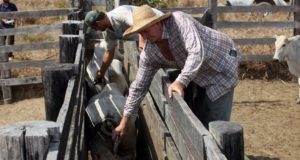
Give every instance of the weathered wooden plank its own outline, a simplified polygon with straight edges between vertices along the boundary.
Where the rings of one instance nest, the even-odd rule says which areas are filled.
[[[55,143],[50,143],[47,156],[46,159],[47,160],[53,160],[57,159],[58,150],[59,146],[59,142],[53,142]]]
[[[167,105],[166,109],[166,113],[165,122],[169,130],[171,135],[174,140],[180,154],[184,159],[199,160],[204,160],[204,155],[203,146],[199,148],[196,148],[193,143],[191,138],[197,139],[197,141],[202,141],[202,135],[199,135],[195,137],[190,137],[190,135],[187,135],[188,130],[185,130],[185,127],[178,121],[179,119],[175,117],[174,113],[172,112],[177,112],[170,109],[174,106],[169,106]],[[183,113],[178,113],[181,114]]]
[[[234,22],[218,21],[217,24],[217,28],[251,28],[281,28],[288,29],[299,28],[299,24],[298,24],[294,22],[288,22],[284,21],[278,22]]]
[[[70,92],[70,99],[65,99],[64,104],[63,113],[61,110],[59,116],[61,113],[63,114],[61,118],[63,121],[62,134],[61,143],[60,144],[57,158],[60,159],[71,159],[70,154],[74,154],[74,150],[72,150],[74,141],[73,137],[75,133],[75,119],[77,108],[77,97],[76,99],[78,88],[78,84],[79,84],[78,80],[76,80],[74,76],[70,79],[71,85],[69,82],[68,84],[68,88]]]
[[[42,43],[26,44],[12,45],[4,46],[0,46],[0,50],[4,52],[8,52],[23,51],[33,50],[48,49],[58,48],[59,47],[58,42],[58,41],[54,42],[46,42]]]
[[[244,147],[243,132],[243,128],[239,124],[231,122],[225,121],[215,121],[209,123],[209,130],[215,140],[227,159],[234,160],[244,160]]]
[[[241,45],[273,45],[275,42],[275,38],[244,38],[242,39],[233,39],[236,44]]]
[[[25,151],[23,150],[23,146],[25,142],[24,136],[25,132],[25,128],[21,128],[11,125],[7,125],[5,126],[1,126],[0,129],[0,144],[1,148],[0,153],[0,159],[5,160],[25,160],[24,153],[25,155]]]
[[[59,37],[59,44],[60,48],[59,55],[59,62],[62,63],[74,63],[76,55],[77,49],[79,42],[79,36],[77,35],[62,35],[60,36]]]
[[[67,9],[62,9],[44,10],[27,11],[9,12],[1,12],[0,15],[0,19],[7,18],[34,18],[41,17],[56,16],[67,15],[76,10],[76,8],[65,8]]]
[[[74,74],[74,64],[55,64],[57,65],[47,66],[42,69],[43,83],[44,89],[45,105],[46,115],[46,119],[50,121],[56,121],[62,105],[64,100],[65,92],[66,94],[67,85],[69,80]]]
[[[4,104],[10,104],[12,101],[12,90],[10,86],[7,86],[1,85],[2,92],[2,96]],[[11,74],[11,71],[8,69],[1,69],[0,72],[0,77],[1,79],[5,79],[10,78]],[[7,52],[0,50],[0,61],[5,63],[8,62],[8,52]]]
[[[59,126],[56,122],[44,121],[22,121],[24,122],[19,122],[14,125],[16,125],[22,127],[24,126],[26,131],[25,132],[25,154],[26,160],[44,160],[47,156],[48,151],[50,143],[53,142],[59,142],[60,138]]]
[[[213,29],[217,28],[216,24],[217,25],[216,21],[217,23],[217,0],[209,0],[208,3],[208,7],[211,13],[212,17],[211,16],[212,20],[211,18],[212,22],[212,28],[215,28]]]
[[[67,115],[71,101],[73,97],[71,96],[73,95],[75,91],[72,91],[76,88],[75,85],[75,78],[73,77],[69,80],[68,84],[64,98],[64,99],[61,109],[60,109],[58,117],[56,122],[58,122],[61,126],[61,131],[62,133],[63,126],[65,123],[66,118],[67,120]]]
[[[68,106],[74,108],[72,115],[71,121],[69,126],[66,127],[70,127],[69,130],[68,138],[64,140],[68,140],[66,147],[66,151],[64,157],[64,159],[79,159],[79,151],[77,147],[78,147],[78,139],[80,130],[79,125],[79,120],[80,108],[83,107],[82,104],[84,97],[80,95],[82,94],[84,73],[85,72],[84,68],[82,68],[80,73],[79,76],[76,77],[77,81],[78,81],[77,84],[78,85],[75,91],[76,98],[74,99],[75,103],[71,106]]]
[[[64,21],[62,24],[62,34],[68,34],[75,35],[79,35],[79,30],[83,29],[83,23],[82,21],[74,20],[66,20],[68,21]]]
[[[295,11],[294,12],[294,22],[299,24],[300,20],[300,1],[295,0],[294,2],[294,6],[299,10]],[[298,26],[296,27],[295,28],[293,32],[294,32],[294,35],[299,35],[300,33],[300,27]]]
[[[58,123],[44,120],[35,120],[31,121],[21,121],[14,124],[20,127],[25,126],[25,127],[28,131],[29,129],[34,130],[36,128],[44,129],[46,130],[48,135],[50,138],[51,142],[59,142],[60,140],[60,135],[61,137],[60,131],[60,127]]]
[[[18,160],[22,159],[31,160],[41,160],[45,159],[47,155],[50,142],[58,142],[60,139],[59,125],[55,122],[43,121],[22,121],[24,122],[19,122],[12,125],[8,125],[6,126],[0,127],[0,148],[1,146],[0,155],[0,159],[6,160]]]
[[[171,120],[167,120],[171,118],[175,123],[178,127],[182,127],[182,133],[180,134],[185,134],[190,140],[192,147],[196,149],[193,154],[198,154],[197,158],[200,159],[204,159],[204,144],[202,136],[210,134],[200,121],[193,113],[185,102],[182,97],[181,97],[176,93],[174,91],[172,99],[168,98],[167,99],[169,106],[170,107],[166,107],[166,115],[165,121],[169,121]],[[167,89],[169,85],[169,80],[165,79],[163,79],[164,89],[164,93],[165,97],[168,97]],[[176,142],[176,144],[178,140],[174,138],[173,134],[180,133],[179,131],[175,132],[171,132],[172,137],[173,137]],[[182,154],[184,153],[180,151],[178,144],[177,147],[180,152],[182,157],[184,157]],[[169,129],[170,129],[170,125],[167,125]]]
[[[0,85],[5,86],[13,86],[22,85],[35,84],[42,83],[42,79],[41,76],[32,76],[28,77],[14,78],[0,79]]]
[[[47,65],[51,65],[55,64],[55,60],[31,60],[33,61],[29,61],[13,62],[4,62],[0,63],[0,70],[6,69],[17,68],[22,68],[35,67],[39,67],[39,68],[43,67]]]
[[[168,159],[169,160],[180,160],[183,158],[180,155],[180,154],[172,138],[173,137],[167,136],[166,135],[165,140],[166,150],[165,148],[166,155]]]
[[[134,80],[137,71],[138,61],[139,60],[138,56],[139,54],[137,49],[137,45],[136,41],[125,41],[124,44],[124,48],[125,54],[126,52],[125,56],[126,58],[124,59],[128,59],[128,66],[124,65],[128,68],[127,74],[129,81],[130,82]],[[127,55],[128,53],[128,57],[127,57],[126,53]]]
[[[217,9],[219,13],[235,13],[246,12],[293,12],[298,10],[297,7],[293,6],[218,6]],[[189,14],[201,14],[208,8],[206,7],[189,7],[185,8],[160,8],[160,10],[166,13],[167,12],[182,11]]]
[[[158,114],[155,108],[154,102],[153,102],[152,98],[149,93],[148,93],[144,99],[143,102],[144,105],[141,106],[141,112],[142,114],[140,116],[144,124],[141,124],[147,128],[147,132],[149,132],[148,142],[149,144],[153,144],[154,151],[156,156],[160,159],[164,159],[165,153],[165,143],[164,139],[166,134],[170,134],[169,133],[161,118]]]
[[[36,33],[41,33],[57,31],[57,32],[61,32],[62,26],[62,24],[58,23],[60,24],[44,25],[34,25],[21,27],[8,29],[1,29],[0,32],[0,36],[15,35],[26,35]]]
[[[211,136],[212,135],[207,135],[203,136],[203,138],[205,146],[205,153],[207,157],[205,158],[208,160],[227,160],[227,158],[223,154],[214,140]]]
[[[190,14],[203,14],[204,12],[207,8],[208,7],[189,7],[183,8],[177,7],[179,8],[162,8],[158,9],[166,13],[169,12],[180,11]]]
[[[273,59],[272,60],[273,55],[242,55],[242,61],[259,61],[257,62],[264,61],[272,61]]]
[[[299,10],[294,6],[218,6],[218,12],[220,13],[224,13],[245,12],[291,12]]]
[[[164,120],[165,116],[165,106],[167,102],[167,101],[164,95],[163,96],[162,85],[162,77],[166,77],[166,75],[165,73],[161,68],[155,75],[153,79],[149,89],[150,93],[154,100],[157,106],[158,110],[159,113],[163,120]]]

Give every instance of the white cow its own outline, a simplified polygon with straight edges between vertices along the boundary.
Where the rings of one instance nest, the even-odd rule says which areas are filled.
[[[122,71],[122,64],[123,56],[116,48],[115,55],[115,56],[111,64],[106,73],[105,78],[108,83],[116,83],[123,94],[127,93],[128,91],[128,85],[125,77]],[[103,42],[102,40],[99,46],[95,48],[95,51],[92,59],[87,66],[87,68],[86,68],[88,76],[91,81],[94,81],[96,76],[96,72],[101,69],[100,68],[102,64],[103,55],[105,51]]]
[[[274,53],[273,59],[275,59],[281,61],[286,61],[288,65],[289,71],[294,75],[298,77],[299,88],[299,92],[298,97],[296,101],[297,104],[300,104],[300,35],[288,38],[286,36],[280,35],[282,36],[275,36],[276,38],[275,46],[276,48],[275,55]]]

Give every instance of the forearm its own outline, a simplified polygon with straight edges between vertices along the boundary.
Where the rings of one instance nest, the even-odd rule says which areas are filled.
[[[103,75],[104,75],[111,63],[114,57],[114,48],[113,50],[109,50],[105,51],[104,56],[103,54],[103,59],[102,64],[100,69],[100,73]]]

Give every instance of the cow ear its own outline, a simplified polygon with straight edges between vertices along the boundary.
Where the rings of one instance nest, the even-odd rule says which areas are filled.
[[[284,43],[288,43],[289,39],[287,38],[285,38],[284,41]]]

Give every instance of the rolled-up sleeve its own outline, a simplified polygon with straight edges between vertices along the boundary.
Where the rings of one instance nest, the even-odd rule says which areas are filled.
[[[148,90],[152,80],[154,76],[158,69],[152,66],[143,55],[146,53],[141,52],[141,57],[139,63],[139,67],[135,79],[130,86],[128,98],[127,97],[126,103],[124,107],[124,111],[123,116],[130,117],[136,117],[138,114],[139,105],[145,96]]]

